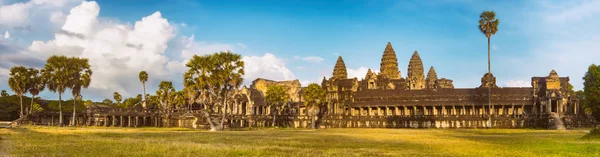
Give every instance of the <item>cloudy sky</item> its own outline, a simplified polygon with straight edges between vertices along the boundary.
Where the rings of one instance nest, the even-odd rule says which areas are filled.
[[[148,71],[150,78],[147,85],[148,93],[154,93],[160,80],[173,81],[177,90],[182,88],[182,75],[186,68],[184,64],[194,55],[200,55],[229,50],[243,55],[246,66],[245,85],[258,77],[276,80],[299,79],[304,86],[330,76],[337,57],[343,55],[350,77],[363,78],[369,68],[378,71],[382,53],[387,42],[391,42],[398,57],[401,74],[405,77],[408,62],[413,51],[418,50],[427,71],[429,66],[434,66],[439,77],[453,79],[456,88],[469,88],[479,86],[480,79],[487,70],[487,41],[477,28],[479,14],[485,10],[495,10],[500,21],[499,31],[492,39],[492,71],[496,77],[499,86],[530,86],[531,76],[546,76],[554,68],[560,76],[569,76],[576,89],[582,89],[581,78],[590,64],[600,62],[600,5],[600,1],[504,1],[500,2],[467,0],[413,1],[360,0],[332,1],[259,1],[125,0],[108,0],[92,1],[70,0],[0,0],[0,88],[10,91],[7,83],[9,67],[20,65],[39,68],[44,66],[46,58],[53,55],[79,56],[89,58],[94,73],[91,87],[83,91],[83,96],[90,99],[99,100],[112,97],[112,93],[116,91],[127,97],[141,93],[142,87],[137,77],[140,70]],[[48,99],[58,98],[56,94],[44,91],[42,97]]]

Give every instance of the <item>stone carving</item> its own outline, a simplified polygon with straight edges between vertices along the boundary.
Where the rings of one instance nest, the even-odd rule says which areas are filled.
[[[426,88],[431,89],[433,89],[437,87],[437,82],[438,80],[437,75],[433,66],[431,66],[427,75],[427,78],[425,79],[426,83]]]

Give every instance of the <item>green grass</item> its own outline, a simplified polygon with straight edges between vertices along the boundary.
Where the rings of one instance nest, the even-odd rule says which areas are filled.
[[[260,129],[236,131],[211,132],[177,128],[104,128],[100,127],[82,128],[68,128],[27,126],[18,128],[0,129],[0,156],[6,155],[17,156],[600,156],[600,139],[583,139],[586,130],[561,131],[547,130],[515,129],[334,129],[312,130],[286,129]]]

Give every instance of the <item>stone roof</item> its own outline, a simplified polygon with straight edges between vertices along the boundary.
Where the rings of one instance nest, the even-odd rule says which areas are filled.
[[[427,75],[427,80],[435,80],[439,79],[437,77],[437,75],[433,66],[431,66]]]
[[[401,78],[398,66],[398,62],[397,59],[396,54],[390,42],[388,42],[386,47],[382,56],[380,67],[380,75],[382,75],[386,78],[394,79],[398,79]]]
[[[414,51],[414,52],[409,62],[408,69],[408,76],[409,84],[410,89],[422,89],[425,87],[424,74],[424,70],[422,61],[417,51]]]
[[[335,65],[333,72],[333,78],[338,79],[346,79],[347,77],[347,70],[344,62],[341,56],[339,56]]]

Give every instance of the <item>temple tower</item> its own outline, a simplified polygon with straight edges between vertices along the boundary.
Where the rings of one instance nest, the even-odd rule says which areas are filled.
[[[428,73],[426,78],[425,80],[426,84],[426,88],[428,89],[432,89],[436,88],[436,84],[437,80],[438,80],[437,75],[435,71],[433,66],[431,66]]]
[[[397,58],[394,50],[390,42],[388,42],[383,54],[381,61],[380,68],[380,76],[381,74],[384,78],[395,79],[400,79],[401,77],[398,66]]]
[[[409,82],[409,89],[414,90],[421,89],[425,89],[424,70],[422,62],[422,61],[417,51],[415,51],[412,56],[409,63],[408,68],[408,78],[407,78]]]
[[[335,65],[333,72],[333,78],[336,79],[347,79],[347,70],[344,62],[341,56],[339,56]]]

